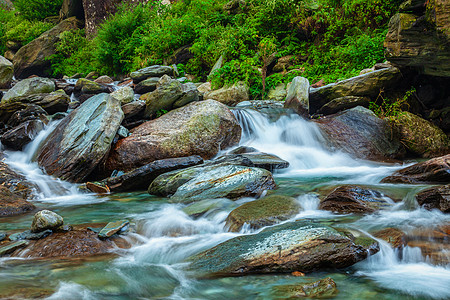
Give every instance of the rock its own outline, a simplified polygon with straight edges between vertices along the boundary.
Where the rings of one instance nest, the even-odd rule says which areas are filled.
[[[48,229],[52,230],[57,228],[61,226],[64,222],[62,217],[59,215],[51,211],[47,210],[42,210],[38,212],[34,215],[34,216],[31,227],[31,232],[34,233],[40,232],[44,231]]]
[[[267,97],[267,99],[271,100],[280,101],[285,100],[286,96],[287,96],[286,85],[282,83],[281,83],[274,88],[269,90]]]
[[[169,66],[154,65],[136,71],[131,73],[130,76],[133,80],[134,83],[138,83],[150,77],[161,77],[164,75],[173,75],[174,70],[173,69],[173,68]]]
[[[92,97],[85,102],[78,108],[70,113],[47,138],[37,153],[37,160],[40,166],[44,168],[48,174],[73,182],[82,182],[96,167],[110,149],[114,137],[123,119],[123,113],[121,109],[119,101],[107,94],[102,93]]]
[[[151,77],[139,82],[134,88],[135,93],[139,94],[143,94],[154,91],[156,89],[157,85],[157,84],[160,79],[159,77]]]
[[[27,121],[8,131],[2,135],[0,139],[2,144],[11,150],[20,151],[24,148],[23,147],[33,140],[36,135],[44,128],[44,123],[38,120],[30,120],[32,121]]]
[[[249,89],[244,82],[239,82],[229,87],[223,87],[217,90],[213,90],[204,94],[204,99],[212,99],[222,103],[228,106],[234,106],[238,103],[244,101],[249,101]]]
[[[128,119],[135,116],[139,115],[144,112],[145,108],[145,102],[140,100],[136,101],[133,101],[133,102],[122,105],[122,110],[124,114],[124,119]]]
[[[63,0],[62,2],[62,6],[59,13],[59,17],[60,21],[71,17],[75,17],[80,20],[84,20],[84,12],[82,0]]]
[[[44,238],[52,234],[53,233],[52,230],[48,229],[37,233],[33,233],[29,230],[26,231],[13,234],[10,235],[9,238],[11,241],[26,240],[36,240]]]
[[[192,45],[186,45],[174,51],[172,55],[167,59],[168,64],[186,64],[190,59],[194,57],[194,55],[190,50],[190,49]]]
[[[24,176],[19,174],[15,171],[11,169],[8,165],[1,160],[2,156],[0,151],[0,187],[4,187],[7,189],[2,192],[8,191],[18,195],[24,200],[30,197],[31,198],[36,187],[33,183],[29,182]],[[30,204],[25,207],[35,207]],[[6,195],[3,199],[7,199]]]
[[[9,88],[14,74],[14,70],[12,62],[0,55],[0,88]]]
[[[0,256],[3,256],[11,253],[18,249],[22,248],[28,245],[29,243],[28,241],[22,240],[20,241],[18,241],[7,244],[7,245],[0,248]]]
[[[347,96],[353,96],[368,97],[370,98],[378,96],[381,89],[387,90],[392,87],[395,87],[401,78],[401,72],[396,68],[388,68],[384,69],[378,70],[372,72],[347,79],[339,82],[326,85],[322,87],[310,89],[309,100],[309,110],[310,114],[316,113],[318,109],[319,109],[327,103],[337,98]]]
[[[159,159],[199,155],[205,159],[209,159],[216,155],[219,150],[225,149],[238,143],[240,139],[241,129],[232,112],[225,106],[213,100],[193,102],[181,108],[171,111],[156,119],[145,123],[131,130],[131,136],[120,140],[111,151],[104,168],[108,173],[117,170],[129,171]]]
[[[258,149],[252,147],[246,146],[240,146],[228,152],[228,154],[240,154],[260,152]]]
[[[117,132],[117,134],[119,137],[120,138],[124,138],[129,136],[130,134],[129,130],[123,126],[120,126]]]
[[[408,67],[413,67],[425,74],[436,76],[450,76],[450,47],[448,43],[450,37],[449,14],[450,5],[447,1],[437,0],[427,1],[423,0],[415,6],[423,6],[420,10],[408,9],[405,10],[413,13],[398,13],[391,18],[387,35],[384,44],[386,50],[385,57],[393,64],[403,68]]]
[[[408,112],[401,112],[396,119],[396,124],[399,125],[401,140],[408,150],[417,155],[425,157],[432,157],[450,153],[450,140],[442,130],[428,121],[418,116]]]
[[[6,233],[2,232],[0,232],[0,242],[4,240],[6,237],[7,236]]]
[[[450,182],[450,154],[444,156],[431,159],[427,161],[415,164],[411,166],[404,168],[393,173],[393,175],[386,177],[380,181],[383,183],[405,183],[409,184],[426,183],[442,183],[446,184]]]
[[[434,209],[438,209],[445,213],[450,213],[450,184],[438,187],[433,187],[420,192],[416,196],[417,201],[419,205],[429,210]]]
[[[340,97],[330,101],[320,108],[316,113],[321,114],[327,115],[334,114],[344,110],[353,108],[358,106],[362,106],[367,108],[369,105],[370,99],[366,97],[350,96],[343,96],[345,97]]]
[[[377,191],[356,186],[340,186],[334,190],[324,199],[320,202],[319,209],[323,210],[327,210],[344,214],[353,213],[371,213],[384,208],[390,207],[392,204],[388,202],[383,194]]]
[[[188,83],[182,84],[182,90],[183,94],[182,95],[179,99],[174,102],[173,106],[174,108],[178,108],[188,104],[189,103],[200,100],[199,95],[199,93],[195,84],[191,82],[186,82]]]
[[[81,78],[79,79],[78,79],[76,84],[74,88],[74,93],[79,96],[79,95],[86,94],[97,94],[107,92],[109,91],[107,86],[101,84],[90,80],[88,79]]]
[[[278,58],[278,59],[272,70],[274,73],[285,72],[287,71],[290,66],[294,66],[293,65],[296,61],[296,57],[293,55],[287,55],[289,56],[285,56]]]
[[[125,220],[119,220],[121,221],[110,222],[98,233],[98,237],[101,239],[106,239],[119,232],[122,231],[126,230],[129,224],[129,222]]]
[[[379,251],[377,242],[364,237],[364,246],[358,240],[354,241],[345,234],[331,227],[308,221],[295,221],[267,228],[257,234],[240,236],[229,240],[189,258],[191,269],[213,276],[221,276],[272,273],[300,271],[305,272],[326,268],[342,268],[350,266],[357,262],[366,258],[369,254]]]
[[[34,104],[30,104],[25,107],[25,108],[15,112],[7,121],[7,125],[11,127],[15,127],[25,122],[29,121],[38,120],[44,123],[48,122],[47,116],[48,116],[47,112],[39,106]]]
[[[252,152],[254,153],[232,154],[227,154],[225,157],[231,158],[237,155],[249,159],[255,167],[262,168],[272,172],[277,169],[283,169],[289,167],[289,162],[282,159],[275,155],[259,152]]]
[[[378,231],[374,233],[373,234],[374,237],[381,239],[389,243],[392,247],[396,249],[400,249],[404,247],[406,244],[406,234],[402,231],[398,229],[394,228],[385,228],[385,229]]]
[[[308,116],[309,112],[309,91],[310,87],[308,79],[298,76],[293,79],[288,88],[287,93],[285,100],[284,107],[293,110],[298,114],[302,116]]]
[[[416,247],[420,248],[422,257],[426,257],[427,262],[440,266],[447,266],[450,262],[450,258],[448,254],[450,247],[448,241],[450,238],[450,225],[446,224],[446,225],[435,226],[426,228],[422,227],[423,226],[417,228],[408,234],[406,238],[407,242],[407,246],[412,247]]]
[[[17,78],[25,78],[31,75],[45,76],[50,75],[50,68],[51,62],[47,58],[57,53],[56,52],[56,45],[60,40],[60,36],[62,32],[79,28],[81,24],[74,16],[63,21],[51,29],[43,33],[37,38],[26,45],[20,48],[14,56],[13,62],[14,66],[14,73]]]
[[[197,165],[203,163],[203,159],[197,155],[194,156],[157,160],[119,176],[107,178],[104,182],[113,192],[120,192],[142,190],[146,190],[150,184],[155,178],[164,173]]]
[[[260,199],[246,203],[231,211],[226,220],[226,227],[228,227],[230,231],[236,232],[240,231],[244,224],[248,224],[252,229],[256,229],[276,224],[286,220],[296,215],[300,211],[300,206],[295,198],[278,195],[271,195]]]
[[[128,87],[123,87],[111,93],[111,96],[115,98],[120,101],[121,105],[123,105],[132,102],[134,99],[134,92],[132,88],[127,86]]]
[[[359,106],[341,113],[317,120],[316,122],[327,140],[328,144],[332,147],[349,153],[359,158],[378,160],[383,160],[389,158],[401,158],[404,153],[403,147],[393,129],[386,120],[378,118],[371,110]]]
[[[112,80],[109,76],[105,75],[103,75],[94,80],[95,83],[104,84],[110,84],[114,83],[113,78]]]
[[[219,69],[222,68],[224,58],[223,55],[220,55],[220,56],[215,63],[210,72],[208,76],[210,76]]]
[[[98,194],[106,194],[110,193],[110,190],[108,186],[104,186],[90,182],[87,182],[86,184],[86,188],[91,191]]]
[[[17,98],[43,93],[50,93],[55,91],[55,83],[51,79],[39,77],[34,77],[26,79],[20,81],[12,88],[5,94],[3,96],[1,103],[4,103],[16,100]]]
[[[234,206],[235,208],[236,204],[234,201],[224,198],[220,198],[216,199],[208,199],[192,203],[182,209],[182,211],[188,215],[193,218],[197,218],[204,215],[208,214],[214,211],[219,211],[228,210]]]
[[[206,82],[202,84],[197,87],[197,90],[202,94],[204,94],[211,91],[211,82]]]
[[[306,298],[310,298],[319,299],[323,298],[327,299],[330,298],[334,298],[338,294],[338,290],[335,282],[329,277],[317,281],[308,283],[289,285],[285,285],[277,286],[273,287],[272,296],[276,299],[283,299]]]
[[[35,209],[34,205],[26,201],[26,198],[21,195],[17,193],[11,192],[5,185],[0,185],[0,217],[12,216],[17,215],[23,214],[31,211]]]
[[[163,174],[157,177],[149,187],[148,191],[150,194],[166,196],[172,194],[171,201],[173,202],[188,203],[204,199],[221,198],[237,199],[243,197],[250,197],[259,196],[266,190],[274,189],[276,185],[271,173],[266,170],[257,168],[234,165],[230,165],[225,163],[217,165],[193,167],[179,171],[175,171]]]

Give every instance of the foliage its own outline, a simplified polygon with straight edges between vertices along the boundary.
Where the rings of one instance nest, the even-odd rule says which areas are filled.
[[[377,116],[381,118],[385,118],[392,122],[395,122],[398,116],[405,110],[409,109],[408,99],[414,95],[416,91],[414,87],[411,87],[411,89],[407,91],[403,97],[393,100],[383,97],[381,92],[375,102],[370,102],[369,109],[371,109]],[[377,105],[377,101],[381,99],[381,103]]]
[[[15,0],[14,4],[17,9],[20,13],[22,17],[28,20],[44,20],[46,17],[58,15],[62,4],[63,0]]]

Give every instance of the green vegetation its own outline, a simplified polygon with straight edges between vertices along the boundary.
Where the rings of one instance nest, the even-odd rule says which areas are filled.
[[[416,90],[412,86],[411,89],[407,91],[403,97],[392,100],[388,98],[384,98],[381,92],[375,102],[370,102],[369,109],[371,109],[377,116],[381,118],[385,118],[394,123],[395,123],[399,115],[403,112],[409,110],[409,104],[408,100],[415,95]],[[379,104],[376,103],[379,102]]]
[[[30,20],[43,20],[47,17],[52,16],[57,16],[61,7],[63,0],[15,0],[14,3],[15,8],[19,11],[21,16],[25,19]]]

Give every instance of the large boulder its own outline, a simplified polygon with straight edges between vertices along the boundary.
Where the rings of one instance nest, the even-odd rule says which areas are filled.
[[[19,81],[16,85],[3,95],[1,102],[4,103],[14,101],[19,98],[28,96],[36,94],[46,93],[50,93],[55,91],[55,84],[53,80],[46,78],[38,77],[34,77]]]
[[[327,103],[318,110],[317,113],[326,115],[333,114],[349,109],[359,106],[368,107],[370,100],[368,97],[348,96],[343,96],[345,97],[340,97],[333,100]]]
[[[241,129],[232,112],[225,105],[213,100],[194,102],[175,110],[171,111],[156,119],[147,122],[131,130],[131,135],[119,141],[112,150],[105,164],[106,171],[120,170],[129,171],[159,159],[179,157],[194,155],[199,155],[205,159],[209,159],[216,155],[218,151],[237,144],[240,139]]]
[[[138,83],[148,78],[153,77],[161,77],[164,75],[174,75],[174,69],[170,66],[153,65],[133,72],[129,75],[133,80],[134,83]]]
[[[119,101],[108,94],[102,93],[90,98],[79,107],[64,118],[58,126],[47,138],[38,152],[37,156],[37,160],[40,166],[44,168],[48,174],[73,182],[81,182],[94,170],[97,165],[109,151],[111,144],[122,121],[123,115]]]
[[[371,253],[378,252],[378,244],[373,240],[362,237],[355,239],[349,233],[345,233],[328,226],[308,221],[297,221],[275,226],[266,229],[257,234],[240,236],[227,241],[190,258],[191,264],[189,268],[213,276],[221,276],[288,272],[299,271],[306,272],[326,268],[341,268],[350,266],[357,262],[366,258]]]
[[[450,182],[450,154],[447,155],[431,159],[427,161],[415,164],[397,171],[392,175],[384,178],[381,182],[388,183],[407,183],[411,184],[422,183],[446,183]]]
[[[295,198],[279,195],[270,195],[254,201],[248,202],[231,211],[226,220],[226,226],[230,231],[239,232],[244,225],[244,224],[248,224],[251,229],[256,229],[279,223],[296,215],[299,211],[301,207]]]
[[[401,72],[396,68],[391,67],[373,71],[365,74],[354,77],[335,83],[329,84],[325,86],[317,88],[311,88],[309,96],[309,110],[310,114],[314,113],[324,105],[329,102],[337,98],[347,96],[356,96],[374,98],[379,94],[382,89],[388,89],[395,86],[401,78]]]
[[[392,17],[389,23],[389,29],[384,44],[386,51],[386,58],[392,63],[400,67],[414,67],[425,74],[437,76],[450,76],[450,47],[449,43],[450,37],[450,3],[445,0],[433,0],[427,1],[417,1],[415,6],[409,5],[402,8],[402,12],[397,14]]]
[[[359,106],[348,110],[316,121],[325,136],[329,145],[333,148],[347,152],[359,158],[367,159],[382,160],[390,158],[400,158],[404,153],[403,147],[398,137],[389,122],[383,119],[378,118],[371,110]]]
[[[31,227],[31,232],[34,233],[41,232],[50,229],[50,230],[54,230],[63,225],[64,222],[63,217],[51,211],[47,210],[42,210],[38,212],[34,215],[34,216]]]
[[[289,108],[293,110],[298,114],[302,116],[308,116],[309,112],[309,93],[310,85],[308,79],[303,77],[297,76],[292,81],[289,86],[285,100],[284,107]]]
[[[408,150],[417,155],[420,155],[424,157],[430,157],[439,156],[450,152],[450,140],[442,130],[430,122],[418,116],[408,112],[401,112],[396,119],[396,124],[399,125],[401,140]]]
[[[14,56],[13,62],[14,66],[14,73],[17,78],[25,78],[31,75],[36,75],[43,76],[50,75],[50,60],[47,59],[56,53],[56,45],[60,40],[60,36],[62,32],[79,28],[81,22],[74,17],[72,17],[63,21],[51,29],[43,33],[37,38],[26,45],[20,48]]]
[[[231,86],[223,87],[217,90],[213,90],[205,93],[204,95],[204,99],[212,99],[220,102],[226,105],[230,106],[234,106],[240,102],[249,100],[249,88],[243,82],[239,82]]]
[[[174,202],[188,203],[205,199],[218,198],[223,198],[236,199],[247,196],[259,196],[266,190],[274,189],[276,185],[270,172],[263,169],[225,163],[222,164],[193,167],[179,171],[170,172],[161,175],[156,178],[149,187],[148,192],[152,194],[166,196],[172,195],[171,200]]]
[[[14,74],[14,70],[12,62],[0,55],[0,88],[9,88],[9,86],[12,80]]]
[[[416,196],[418,204],[428,209],[438,209],[445,213],[450,213],[450,184],[438,187],[433,187],[420,192]]]

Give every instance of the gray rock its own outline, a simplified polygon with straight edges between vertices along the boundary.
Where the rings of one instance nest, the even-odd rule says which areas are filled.
[[[173,68],[169,66],[154,65],[136,71],[131,73],[130,76],[133,80],[134,83],[138,83],[150,77],[161,77],[164,75],[173,75]]]
[[[63,218],[59,215],[51,211],[47,210],[42,210],[38,212],[34,215],[34,216],[31,227],[31,232],[34,233],[40,232],[44,231],[48,229],[52,230],[57,228],[62,225],[64,224]]]
[[[34,120],[38,120],[44,123],[48,122],[47,116],[48,116],[47,112],[44,109],[37,105],[33,104],[28,104],[25,108],[15,112],[7,121],[7,125],[11,127],[15,127],[25,122]]]
[[[191,217],[195,218],[212,213],[212,212],[232,209],[232,208],[237,206],[236,202],[225,198],[220,198],[216,199],[207,199],[192,203],[182,209],[182,211]]]
[[[49,93],[55,91],[55,83],[51,79],[39,77],[35,77],[26,79],[20,81],[4,95],[1,102],[3,103],[14,100],[20,97],[34,95],[32,94]]]
[[[6,237],[7,236],[6,233],[2,232],[0,232],[0,242],[4,240]]]
[[[134,92],[132,88],[127,86],[125,87],[123,87],[111,93],[111,96],[119,100],[122,106],[123,105],[132,102],[134,99]]]
[[[53,232],[52,230],[48,229],[43,231],[35,233],[34,233],[29,230],[22,232],[17,233],[9,235],[9,240],[13,241],[24,240],[36,240],[44,238],[52,234]]]
[[[308,116],[309,110],[309,91],[310,85],[308,79],[298,76],[293,79],[288,88],[287,93],[285,100],[284,107],[289,108],[293,110],[298,114],[302,116]]]
[[[228,106],[236,106],[240,102],[249,100],[249,89],[246,84],[242,82],[239,82],[231,86],[223,87],[217,90],[213,90],[204,93],[204,99],[212,99],[222,103]]]
[[[269,90],[267,97],[267,99],[271,100],[280,101],[285,100],[286,96],[287,96],[286,85],[282,83],[281,83],[274,88]]]
[[[251,152],[253,153],[231,154],[227,154],[226,157],[232,158],[233,156],[238,155],[249,159],[255,167],[262,168],[272,172],[276,169],[281,169],[290,167],[288,162],[275,155],[259,152]]]
[[[157,85],[158,82],[160,78],[158,77],[150,77],[140,82],[136,85],[134,89],[135,93],[139,94],[143,94],[154,91],[156,89]]]
[[[369,105],[370,99],[366,97],[350,96],[343,96],[345,97],[340,97],[333,100],[327,103],[318,110],[317,113],[327,115],[337,113],[344,110],[353,108],[359,106],[368,107]]]
[[[4,57],[0,55],[0,88],[8,88],[11,83],[14,73],[13,64],[9,60]]]
[[[103,228],[101,230],[98,234],[99,239],[104,239],[108,238],[117,233],[123,231],[125,231],[129,224],[129,222],[125,220],[119,220],[121,221],[110,222]]]

